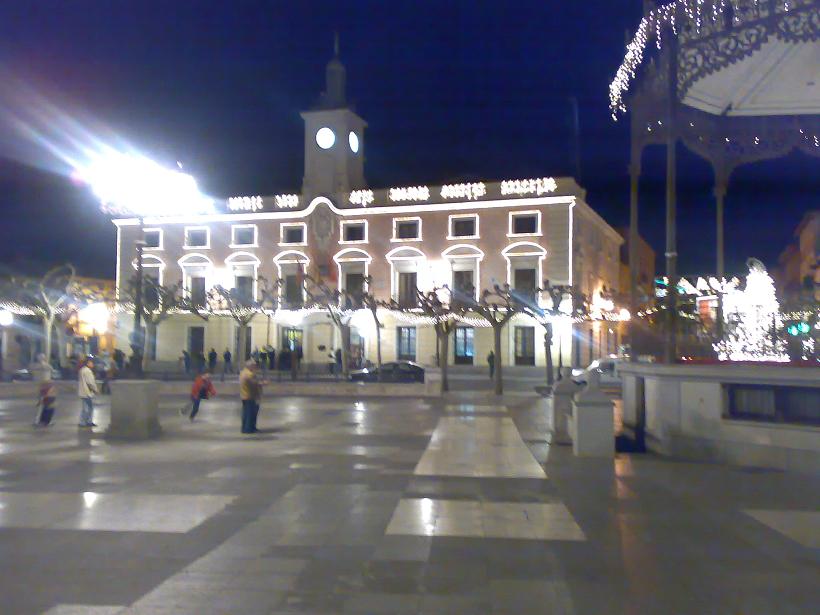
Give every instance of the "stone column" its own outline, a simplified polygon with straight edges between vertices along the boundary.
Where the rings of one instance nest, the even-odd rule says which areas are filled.
[[[724,203],[728,185],[728,173],[715,167],[715,179],[714,194],[716,201],[716,275],[718,279],[722,279],[725,275],[724,224]]]
[[[162,430],[158,418],[158,393],[160,385],[160,381],[144,380],[114,380],[110,383],[111,391],[111,421],[106,433],[106,438],[136,440],[153,438],[159,436]]]
[[[591,371],[589,375],[589,379],[585,388],[574,396],[572,404],[572,419],[571,430],[573,446],[573,452],[576,456],[597,457],[614,457],[615,444],[614,439],[614,405],[611,399],[600,391],[600,374],[596,371]]]
[[[568,430],[568,416],[572,410],[572,397],[581,388],[572,379],[572,369],[568,367],[560,367],[561,378],[552,388],[552,399],[548,406],[548,418],[550,426],[550,443],[557,444],[570,444],[571,440]]]

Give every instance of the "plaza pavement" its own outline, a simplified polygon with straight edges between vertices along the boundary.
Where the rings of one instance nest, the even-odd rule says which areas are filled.
[[[109,443],[102,437],[108,414],[103,400],[93,432],[76,428],[79,403],[71,397],[59,401],[55,427],[32,429],[33,404],[25,399],[0,401],[0,612],[5,615],[30,614],[402,614],[703,614],[754,615],[817,613],[820,600],[820,480],[814,477],[660,459],[649,455],[620,455],[613,461],[575,459],[567,447],[550,447],[545,440],[544,403],[522,387],[499,400],[483,390],[457,392],[442,400],[384,399],[374,400],[271,398],[263,402],[259,435],[239,435],[238,403],[229,398],[206,401],[194,425],[176,414],[183,397],[162,399],[163,438],[148,443]]]

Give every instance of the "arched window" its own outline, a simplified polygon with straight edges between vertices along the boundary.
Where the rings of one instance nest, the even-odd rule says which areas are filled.
[[[391,267],[391,298],[395,299],[402,307],[412,307],[417,305],[417,289],[426,285],[426,280],[422,279],[423,267],[426,261],[426,255],[418,249],[406,246],[393,249],[385,255]]]
[[[195,305],[205,305],[206,301],[207,291],[213,284],[214,270],[212,261],[205,255],[198,253],[190,253],[179,259],[178,263],[182,269],[183,291],[186,297],[190,298]]]
[[[501,252],[507,263],[507,283],[522,296],[537,300],[535,290],[541,286],[543,273],[543,262],[547,255],[547,250],[542,246],[536,243],[524,241],[520,241],[509,245]]]
[[[366,289],[366,279],[369,273],[369,266],[372,260],[371,256],[363,250],[354,248],[348,248],[338,252],[333,258],[337,265],[338,273],[338,290],[347,292],[351,297],[351,307],[361,307],[361,298]]]
[[[277,268],[278,277],[282,282],[279,295],[279,307],[286,309],[296,309],[304,306],[305,294],[303,281],[305,272],[310,262],[308,256],[301,251],[293,250],[285,250],[272,259]]]
[[[484,256],[484,252],[471,244],[457,244],[442,252],[442,257],[450,266],[450,277],[448,284],[451,289],[456,301],[461,295],[478,299],[481,286],[480,273],[480,263]]]
[[[224,260],[227,268],[227,280],[232,288],[236,289],[240,296],[248,302],[258,300],[258,268],[261,263],[260,259],[253,254],[248,252],[236,252]]]

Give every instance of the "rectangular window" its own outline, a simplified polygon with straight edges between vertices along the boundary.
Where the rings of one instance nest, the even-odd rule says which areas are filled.
[[[727,391],[728,409],[728,418],[768,422],[820,425],[820,388],[788,386],[741,384],[725,384],[724,387]]]
[[[472,365],[474,361],[474,329],[471,327],[457,327],[455,330],[455,364],[465,364]]]
[[[294,328],[284,328],[282,331],[282,348],[292,351],[302,347],[302,329]],[[280,369],[290,369],[292,356],[285,356],[285,366],[283,363],[282,358],[280,358]]]
[[[478,236],[478,216],[472,215],[468,216],[454,216],[450,217],[450,238],[472,238]]]
[[[357,309],[362,306],[362,298],[364,290],[364,274],[360,273],[346,273],[344,280],[344,288],[348,295],[348,308]]]
[[[516,292],[523,297],[531,300],[535,300],[535,289],[537,288],[536,275],[536,269],[532,268],[526,269],[515,269],[514,274],[513,287]]]
[[[184,248],[209,248],[209,229],[206,227],[190,227],[185,229],[185,239]]]
[[[298,223],[296,224],[282,224],[280,228],[281,230],[280,243],[287,245],[306,245],[305,228],[305,223]]]
[[[150,273],[144,270],[143,275],[144,279],[143,288],[144,289],[143,296],[144,306],[149,310],[153,311],[159,309],[160,305],[160,298],[158,290],[159,282],[158,273]]]
[[[417,281],[417,276],[416,272],[402,272],[398,274],[398,299],[399,305],[403,308],[411,308],[418,306]]]
[[[253,291],[254,281],[252,277],[243,275],[235,277],[235,283],[234,287],[238,296],[244,303],[250,303],[254,300]]]
[[[204,355],[205,327],[201,326],[193,326],[189,328],[188,335],[188,351],[194,361],[200,358],[204,359]],[[195,366],[198,363],[194,363]]]
[[[143,235],[143,239],[145,243],[144,248],[150,250],[158,250],[162,249],[162,233],[161,229],[145,229]]]
[[[197,306],[205,306],[207,297],[206,294],[206,278],[203,276],[191,276],[190,279],[190,289],[189,287],[191,301]]]
[[[473,270],[467,270],[465,271],[453,271],[453,287],[456,291],[472,296],[475,289]]]
[[[257,246],[257,227],[254,225],[234,225],[232,228],[232,246]]]
[[[416,327],[397,327],[397,334],[398,338],[397,347],[397,358],[400,360],[404,360],[415,361],[416,357]]]
[[[521,235],[536,235],[540,234],[540,212],[522,212],[520,213],[510,213],[509,236]]]
[[[296,275],[287,275],[285,278],[284,291],[285,307],[292,308],[301,307],[303,303],[303,289],[298,276]]]
[[[399,240],[416,240],[421,239],[420,224],[420,219],[410,219],[408,220],[394,220],[394,239]]]
[[[534,327],[515,327],[514,336],[515,334],[515,365],[535,365],[535,351],[534,344],[535,332]]]
[[[349,222],[342,222],[341,228],[342,230],[342,243],[359,243],[367,241],[367,223],[364,221],[353,221]]]

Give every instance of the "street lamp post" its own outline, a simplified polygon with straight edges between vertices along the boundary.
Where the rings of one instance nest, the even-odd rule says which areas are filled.
[[[147,243],[141,238],[135,242],[137,255],[136,260],[136,285],[134,301],[134,309],[133,328],[131,336],[132,362],[131,370],[135,378],[140,378],[144,375],[142,367],[144,350],[144,336],[141,321],[143,306],[143,249]],[[140,229],[144,228],[140,217]]]

